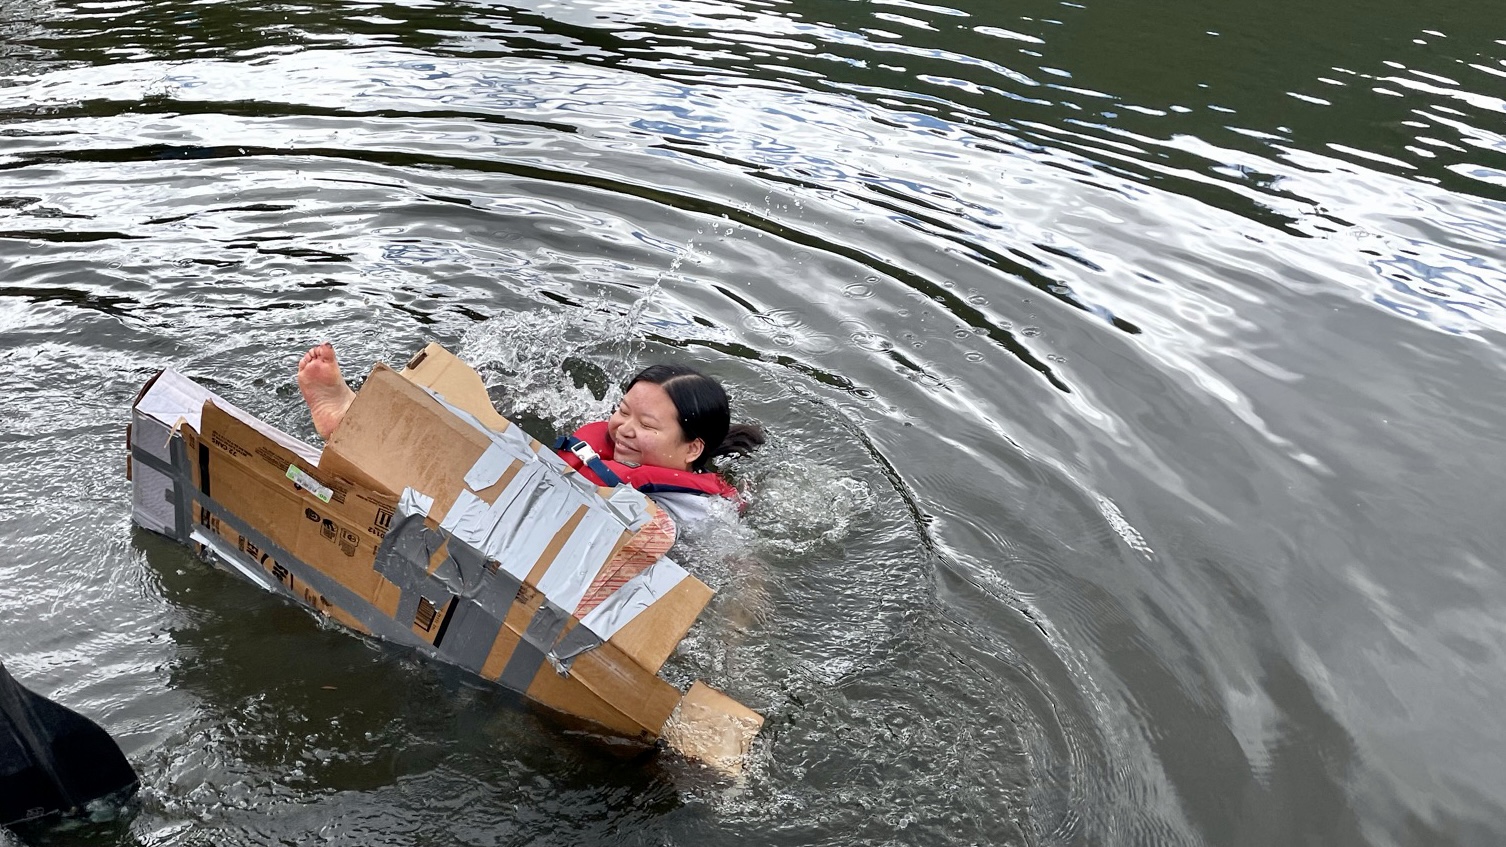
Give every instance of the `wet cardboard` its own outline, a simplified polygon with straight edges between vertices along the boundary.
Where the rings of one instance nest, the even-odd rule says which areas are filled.
[[[133,462],[138,524],[190,542],[267,588],[278,591],[355,630],[396,641],[518,690],[547,707],[586,720],[615,735],[652,743],[675,715],[677,748],[689,756],[726,763],[729,750],[745,749],[763,719],[700,683],[688,697],[656,674],[707,603],[712,591],[693,576],[682,580],[605,641],[562,664],[545,657],[550,639],[563,638],[581,624],[563,610],[552,610],[537,586],[574,526],[567,522],[520,585],[506,587],[505,609],[487,610],[474,599],[454,594],[456,564],[438,526],[464,486],[465,475],[491,442],[489,437],[445,406],[462,410],[496,433],[515,426],[493,410],[478,374],[437,345],[429,345],[399,374],[379,364],[358,393],[344,420],[322,454],[232,406],[177,374],[171,374],[174,399],[154,396],[148,383],[133,415]],[[399,514],[398,501],[406,488],[434,497],[429,515],[404,526],[429,538],[426,564],[397,582],[380,571],[379,556]],[[470,634],[496,632],[487,642],[438,640],[457,619]],[[490,502],[518,470],[510,466],[496,483],[474,494]],[[175,481],[165,467],[177,438],[183,479]],[[170,421],[174,401],[189,406],[202,395],[202,406]],[[173,513],[191,501],[185,512],[194,538],[180,537],[183,520]],[[493,569],[469,579],[492,579]],[[618,548],[633,536],[624,529]],[[166,409],[142,410],[154,402]]]

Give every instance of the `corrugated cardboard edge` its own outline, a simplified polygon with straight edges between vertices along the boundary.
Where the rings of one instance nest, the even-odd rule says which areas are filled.
[[[433,390],[452,405],[469,413],[495,432],[502,432],[514,425],[497,412],[478,373],[439,344],[432,342],[412,357],[399,373],[413,383]]]
[[[668,746],[684,755],[725,773],[735,775],[743,770],[754,739],[765,721],[762,716],[702,681],[696,681],[685,694],[663,728],[660,736]]]

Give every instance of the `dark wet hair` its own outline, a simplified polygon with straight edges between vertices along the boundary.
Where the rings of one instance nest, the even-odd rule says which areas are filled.
[[[761,428],[750,424],[731,424],[729,399],[725,390],[716,380],[686,366],[667,364],[656,364],[643,369],[625,387],[624,392],[641,382],[656,384],[663,388],[673,403],[678,414],[678,421],[687,442],[700,438],[706,446],[691,466],[694,471],[704,471],[712,458],[727,455],[745,455],[764,443],[765,438]]]

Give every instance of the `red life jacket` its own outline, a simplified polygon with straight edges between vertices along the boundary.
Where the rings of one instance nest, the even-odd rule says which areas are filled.
[[[582,426],[571,436],[562,437],[555,444],[556,453],[571,467],[598,485],[614,485],[592,466],[600,465],[618,480],[648,494],[659,492],[693,493],[708,496],[721,496],[740,503],[739,491],[713,472],[698,472],[647,465],[632,466],[612,460],[614,445],[609,435],[607,422],[601,421]],[[596,453],[596,458],[587,462],[571,448],[579,449],[581,441]]]

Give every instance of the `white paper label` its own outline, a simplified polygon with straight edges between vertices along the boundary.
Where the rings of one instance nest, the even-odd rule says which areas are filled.
[[[286,473],[287,478],[325,503],[329,503],[332,496],[332,489],[321,484],[311,476],[294,465],[290,465]]]

